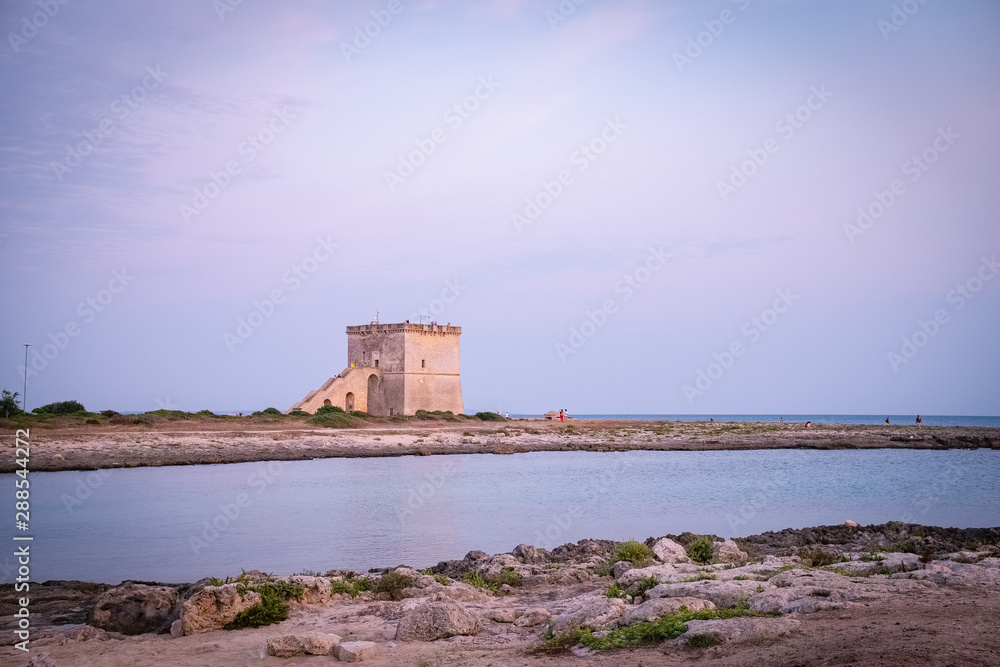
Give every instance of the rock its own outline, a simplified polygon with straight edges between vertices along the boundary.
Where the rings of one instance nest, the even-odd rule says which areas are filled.
[[[330,601],[333,597],[333,592],[331,583],[329,579],[324,577],[305,576],[298,575],[294,576],[285,576],[276,578],[276,581],[283,582],[287,582],[303,588],[303,595],[301,603],[306,604],[324,604]]]
[[[636,568],[636,567],[631,561],[616,561],[612,567],[612,573],[616,580],[621,578],[625,573]]]
[[[284,658],[293,657],[302,654],[304,650],[303,642],[297,636],[290,634],[269,637],[267,640],[267,654],[272,656]]]
[[[732,540],[723,540],[725,541],[713,543],[712,548],[713,558],[720,562],[746,562],[749,558],[748,554],[740,549],[738,545]]]
[[[523,612],[514,622],[515,627],[533,627],[549,621],[553,617],[550,611],[544,608],[532,608]]]
[[[522,562],[526,564],[532,564],[543,563],[548,560],[548,552],[544,549],[538,549],[530,545],[522,544],[516,547],[511,553]]]
[[[375,657],[377,653],[377,646],[374,642],[368,641],[352,641],[350,642],[342,642],[337,645],[336,652],[337,659],[344,662],[351,662],[367,660]]]
[[[241,595],[237,589],[237,584],[232,583],[221,586],[207,586],[193,594],[183,605],[181,615],[183,634],[188,635],[203,633],[221,629],[235,618],[237,614],[261,602],[261,596],[253,591],[247,591]]]
[[[901,553],[886,553],[882,560],[839,562],[824,568],[843,572],[849,576],[871,576],[877,574],[889,574],[897,572],[906,572],[917,570],[920,565],[920,558],[917,554]]]
[[[429,641],[459,635],[475,635],[480,629],[479,621],[461,605],[450,602],[432,602],[421,605],[403,615],[397,626],[395,639],[406,641]]]
[[[845,526],[852,527],[858,527],[859,524],[851,520],[846,520],[844,523]]]
[[[625,612],[627,605],[625,601],[619,598],[608,598],[602,593],[587,595],[572,599],[567,610],[555,617],[554,622],[553,634],[557,635],[579,628],[599,629],[606,624],[622,616]]]
[[[661,538],[652,545],[651,549],[655,557],[663,563],[671,564],[679,562],[684,563],[689,561],[684,547],[669,538]]]
[[[703,581],[660,584],[644,593],[648,599],[667,597],[691,597],[709,600],[721,608],[729,608],[737,606],[741,600],[747,599],[756,593],[760,583],[756,581],[729,581],[701,580]]]
[[[449,585],[444,587],[433,595],[432,601],[447,600],[448,599],[461,602],[478,601],[488,600],[492,597],[491,593],[477,587],[472,586],[463,582],[454,582]]]
[[[710,635],[719,642],[733,644],[767,642],[800,630],[801,621],[785,618],[765,618],[737,617],[729,619],[695,620],[687,621],[687,632],[668,643],[680,646],[685,645],[693,635]]]
[[[467,553],[463,560],[468,563],[476,563],[483,560],[489,558],[489,555],[484,552],[480,550],[474,550]]]
[[[129,582],[104,592],[97,601],[88,621],[90,625],[113,632],[117,632],[128,635],[137,635],[147,633],[157,633],[167,631],[179,613],[180,598],[175,588],[164,586],[153,586]]]
[[[431,586],[437,583],[433,576],[429,575],[418,574],[414,578],[413,587],[421,589]]]
[[[688,597],[676,597],[672,598],[662,598],[652,599],[627,609],[624,616],[612,622],[611,627],[620,627],[643,621],[653,621],[665,616],[673,615],[679,612],[682,606],[691,611],[695,611],[703,609],[716,609],[715,604],[710,601],[698,598]]]
[[[809,586],[794,586],[796,587],[773,588],[752,596],[748,602],[751,609],[763,613],[810,613],[824,609],[838,608],[842,606],[843,601],[854,599],[858,596],[857,592],[847,589],[832,589]]]
[[[658,580],[665,578],[669,578],[678,573],[673,565],[665,564],[660,565],[655,565],[644,568],[637,568],[628,570],[619,577],[616,578],[619,584],[625,587],[630,587],[642,580],[650,577],[654,577]]]
[[[519,570],[523,568],[522,563],[514,556],[510,554],[500,554],[478,562],[476,566],[476,572],[484,578],[499,575],[508,569]]]
[[[179,618],[173,622],[170,627],[170,632],[171,636],[176,637],[183,636],[183,622]]]
[[[303,648],[306,654],[317,655],[333,655],[341,640],[339,635],[328,633],[313,632],[302,635],[300,638]]]
[[[22,666],[24,667],[57,667],[55,662],[48,653],[38,653],[31,657],[29,661]]]
[[[524,613],[520,610],[511,608],[502,608],[490,611],[488,615],[491,620],[500,623],[512,623]]]

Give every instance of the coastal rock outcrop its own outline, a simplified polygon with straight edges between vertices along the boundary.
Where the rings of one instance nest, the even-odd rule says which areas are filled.
[[[696,611],[704,609],[715,609],[716,605],[709,601],[704,599],[689,597],[676,597],[674,598],[659,598],[648,600],[640,604],[629,607],[624,616],[611,622],[608,627],[620,627],[639,622],[654,621],[664,616],[677,614],[683,606],[690,611]]]
[[[333,655],[342,638],[336,634],[313,632],[301,635],[289,634],[273,636],[268,638],[266,648],[267,654],[277,657],[288,658],[303,654],[320,655]]]
[[[676,574],[677,572],[673,565],[665,564],[660,565],[653,565],[648,567],[629,569],[616,578],[618,583],[625,587],[630,587],[642,580],[652,577],[662,581],[662,578],[668,578]]]
[[[220,586],[207,586],[196,592],[183,604],[181,615],[183,634],[188,635],[203,633],[221,629],[241,612],[261,602],[261,596],[253,591],[238,592],[238,584],[231,583]]]
[[[354,662],[366,660],[374,658],[377,654],[377,646],[374,642],[368,641],[351,641],[338,644],[336,650],[336,656],[339,661],[346,662]]]
[[[744,562],[749,559],[749,555],[741,549],[733,540],[728,539],[721,542],[715,542],[712,546],[712,552],[714,560],[721,562]]]
[[[174,588],[166,586],[155,586],[132,582],[127,582],[103,593],[99,598],[88,620],[89,625],[109,631],[129,635],[165,632],[179,615],[180,597]]]
[[[666,597],[693,597],[711,601],[719,608],[729,608],[737,606],[742,600],[746,600],[757,592],[760,582],[747,580],[741,581],[730,581],[700,580],[702,581],[659,584],[645,593],[646,597],[650,599]]]
[[[405,641],[429,641],[459,635],[475,635],[480,630],[480,624],[477,618],[466,610],[463,606],[454,602],[431,602],[420,605],[403,615],[397,626],[395,639]]]
[[[279,582],[286,582],[303,588],[303,596],[300,603],[307,604],[324,604],[330,601],[334,595],[329,578],[312,576],[295,575],[289,576],[277,577],[275,580]]]
[[[660,561],[668,564],[689,562],[689,559],[683,546],[673,540],[664,537],[655,541],[651,548],[653,555]]]
[[[599,629],[606,624],[620,617],[625,613],[627,606],[625,600],[618,598],[609,598],[602,593],[591,593],[571,599],[566,610],[554,618],[553,634],[557,635],[579,628]]]
[[[518,627],[533,627],[549,621],[552,617],[551,612],[544,608],[532,608],[525,611],[514,621],[514,625]]]

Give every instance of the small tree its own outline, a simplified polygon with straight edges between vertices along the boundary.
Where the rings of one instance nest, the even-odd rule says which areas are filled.
[[[23,412],[18,405],[17,398],[20,396],[18,392],[11,393],[9,390],[4,389],[0,395],[0,413],[2,413],[5,418],[16,416]]]

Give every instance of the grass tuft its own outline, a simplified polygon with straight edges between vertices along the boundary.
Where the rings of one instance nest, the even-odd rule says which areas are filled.
[[[652,553],[649,547],[645,544],[629,538],[629,540],[618,544],[615,551],[614,557],[614,561],[627,561],[632,563],[639,568],[646,567],[652,561]]]

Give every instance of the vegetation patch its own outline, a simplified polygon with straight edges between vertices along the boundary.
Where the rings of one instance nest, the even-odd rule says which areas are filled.
[[[505,421],[505,419],[502,415],[492,412],[478,412],[473,416],[483,421]]]
[[[304,592],[303,588],[287,582],[274,581],[271,574],[260,580],[253,580],[245,571],[235,579],[228,577],[224,580],[210,579],[210,585],[219,586],[231,583],[237,583],[237,592],[243,595],[250,591],[257,592],[261,597],[261,602],[241,612],[229,623],[224,626],[227,631],[251,627],[260,627],[280,622],[287,619],[289,609],[287,603],[289,599],[301,600]]]
[[[629,538],[629,540],[618,544],[615,551],[614,558],[615,561],[627,561],[632,563],[639,568],[646,567],[652,561],[652,553],[649,547],[645,544]]]
[[[735,608],[691,611],[682,606],[677,614],[663,617],[655,621],[637,623],[621,628],[615,629],[598,636],[588,629],[576,630],[557,636],[551,636],[538,650],[544,652],[558,652],[567,650],[577,644],[581,644],[593,650],[616,650],[661,643],[666,640],[675,639],[687,631],[687,621],[698,620],[725,619],[746,616],[768,616],[752,610],[744,603]]]
[[[514,587],[520,586],[522,582],[522,576],[511,568],[506,568],[503,572],[489,576],[485,578],[474,572],[469,572],[463,577],[463,581],[470,585],[495,592],[499,591],[504,584]]]
[[[413,577],[390,570],[382,575],[375,583],[374,588],[374,592],[379,593],[385,593],[389,594],[392,600],[402,600],[402,590],[413,585]]]
[[[689,558],[698,563],[707,564],[713,560],[713,556],[712,547],[715,541],[711,536],[699,535],[687,546],[686,551]]]

